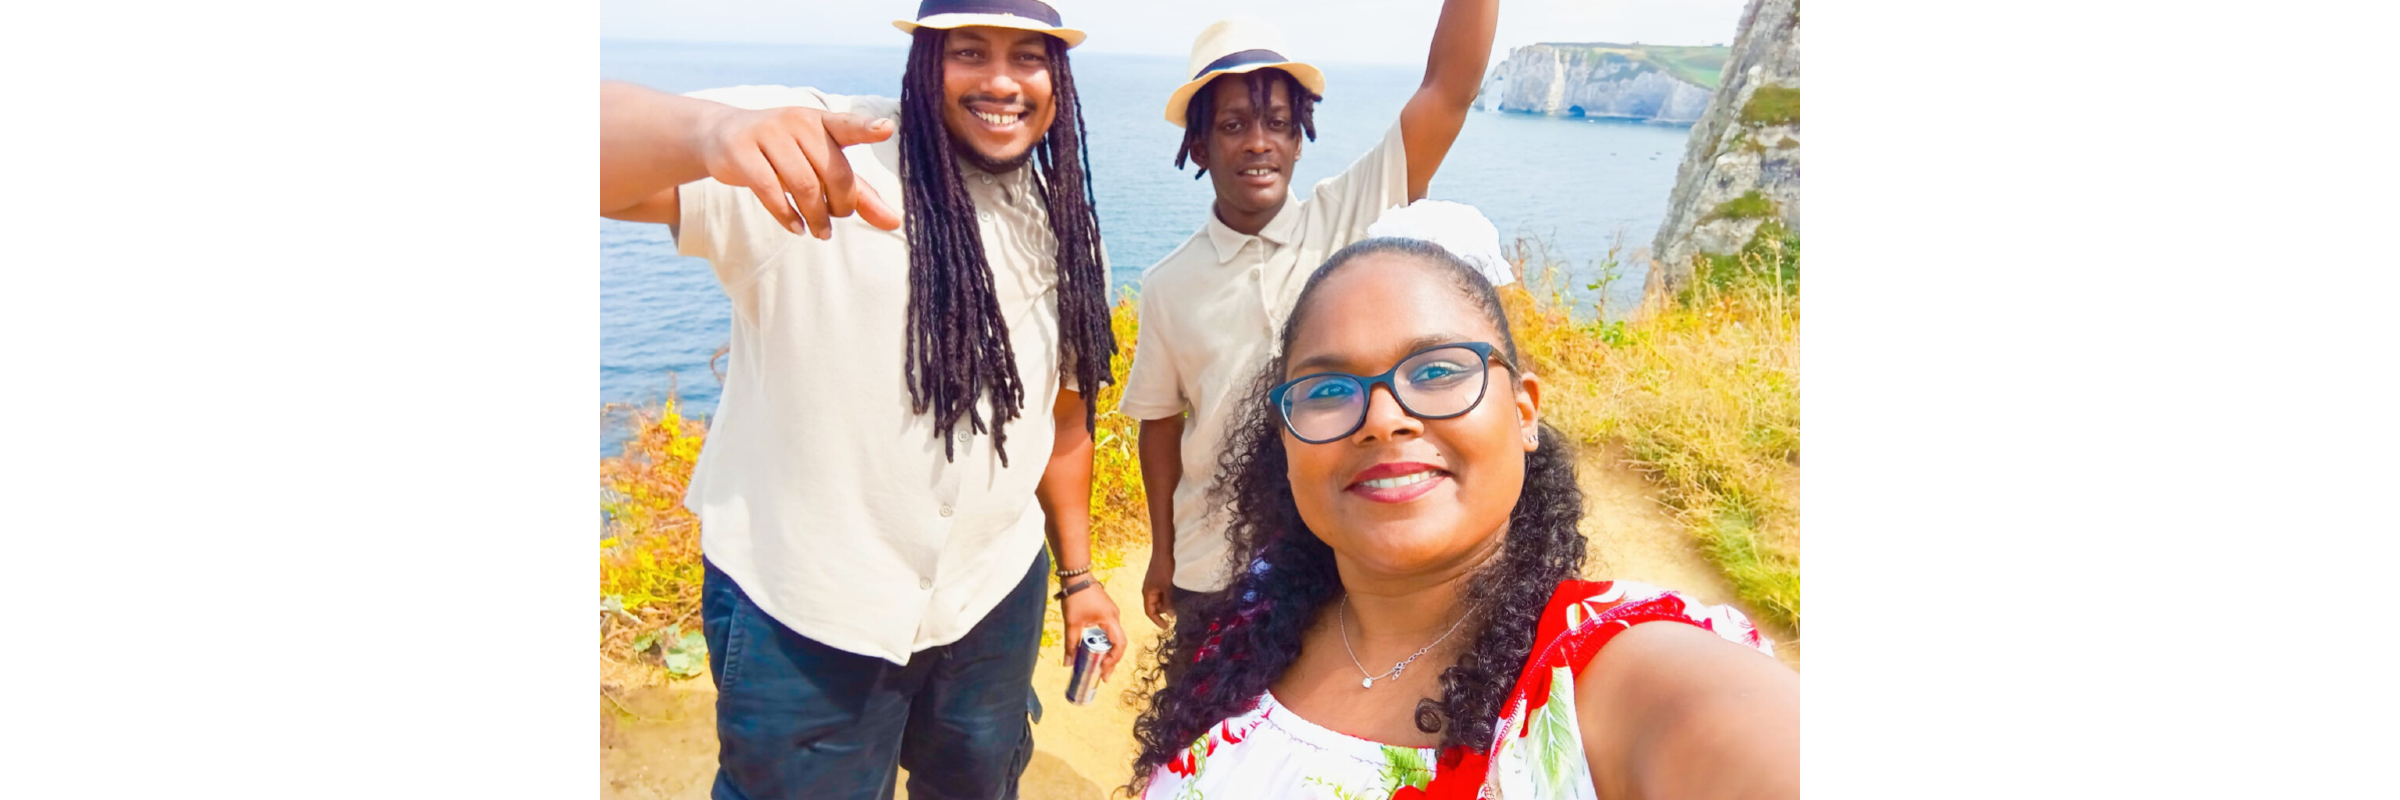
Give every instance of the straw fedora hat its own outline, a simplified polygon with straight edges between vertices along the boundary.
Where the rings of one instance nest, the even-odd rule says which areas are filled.
[[[921,27],[945,30],[973,26],[985,26],[1037,31],[1057,37],[1069,48],[1079,45],[1086,37],[1085,31],[1063,27],[1060,14],[1052,4],[1043,0],[922,0],[915,20],[894,20],[893,25],[903,32],[912,34]]]
[[[1184,127],[1187,107],[1191,99],[1202,87],[1219,75],[1246,73],[1267,68],[1283,69],[1298,80],[1309,92],[1323,96],[1325,83],[1322,72],[1312,65],[1284,57],[1285,47],[1279,32],[1271,25],[1255,19],[1233,18],[1212,23],[1200,33],[1193,46],[1187,73],[1193,77],[1173,92],[1165,109],[1165,119],[1179,127]]]

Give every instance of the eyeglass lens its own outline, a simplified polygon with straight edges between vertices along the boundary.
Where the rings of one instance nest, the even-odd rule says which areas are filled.
[[[1469,347],[1444,347],[1419,353],[1402,362],[1392,374],[1393,394],[1407,412],[1421,418],[1443,418],[1463,414],[1480,401],[1486,386],[1487,361]],[[1280,410],[1296,436],[1308,441],[1326,441],[1348,435],[1364,421],[1370,395],[1363,380],[1353,376],[1337,374],[1314,376],[1290,385],[1283,397]]]

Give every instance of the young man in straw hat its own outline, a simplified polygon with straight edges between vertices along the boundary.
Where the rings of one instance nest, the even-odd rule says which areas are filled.
[[[1319,69],[1289,56],[1274,28],[1252,20],[1222,20],[1202,30],[1192,49],[1187,81],[1169,97],[1165,118],[1187,131],[1175,159],[1179,169],[1187,159],[1212,180],[1216,197],[1209,220],[1188,241],[1145,272],[1140,297],[1141,329],[1121,408],[1142,422],[1139,447],[1153,533],[1152,557],[1143,592],[1146,613],[1162,628],[1175,607],[1230,583],[1224,524],[1206,502],[1221,446],[1247,381],[1263,361],[1291,304],[1313,270],[1332,252],[1359,239],[1385,209],[1419,199],[1463,126],[1486,68],[1497,22],[1497,0],[1446,0],[1436,25],[1423,82],[1379,144],[1340,174],[1316,184],[1305,202],[1292,197],[1288,179],[1306,138],[1314,139],[1313,109],[1326,88]]]
[[[914,38],[898,101],[779,87],[743,87],[675,96],[615,83],[602,85],[602,215],[672,225],[680,254],[708,259],[734,307],[729,369],[719,410],[684,501],[701,519],[705,574],[702,620],[718,689],[716,798],[887,798],[904,766],[911,798],[1009,798],[1030,755],[1031,676],[1041,635],[1046,571],[1056,553],[1067,638],[1088,624],[1125,643],[1116,608],[1087,574],[1093,392],[1109,380],[1113,343],[1104,294],[1106,273],[1086,177],[1083,125],[1066,52],[1085,37],[1040,0],[924,0],[915,19],[894,23]],[[1104,675],[1127,648],[1110,651]]]

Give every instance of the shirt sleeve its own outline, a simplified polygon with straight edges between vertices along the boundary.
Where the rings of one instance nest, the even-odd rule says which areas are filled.
[[[756,322],[755,284],[759,269],[798,239],[768,212],[750,189],[725,185],[711,178],[678,186],[678,221],[674,231],[678,254],[707,260],[741,319]],[[882,98],[853,98],[826,94],[812,88],[773,86],[739,86],[693,92],[686,95],[746,109],[799,107],[830,111],[888,112],[882,102],[895,112],[898,105]]]
[[[1367,228],[1388,208],[1407,204],[1408,192],[1406,152],[1399,121],[1395,120],[1380,143],[1339,174],[1321,181],[1312,188],[1310,202],[1313,207],[1312,224],[1338,241],[1354,241],[1365,237]]]
[[[1145,279],[1138,306],[1138,330],[1134,355],[1119,408],[1123,413],[1140,420],[1165,419],[1186,412],[1188,404],[1181,391],[1177,364],[1171,351],[1172,326],[1163,313],[1164,300],[1149,280]]]

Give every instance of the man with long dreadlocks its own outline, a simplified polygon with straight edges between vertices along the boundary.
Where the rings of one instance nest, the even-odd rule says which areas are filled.
[[[1305,138],[1316,138],[1313,111],[1326,86],[1318,68],[1290,58],[1275,28],[1258,20],[1226,19],[1203,29],[1192,47],[1187,80],[1170,95],[1164,117],[1185,130],[1174,160],[1179,169],[1188,160],[1213,182],[1215,197],[1210,217],[1188,241],[1145,272],[1140,297],[1140,331],[1120,410],[1142,421],[1138,447],[1145,486],[1174,488],[1148,493],[1153,552],[1143,591],[1145,610],[1156,625],[1199,593],[1217,591],[1232,580],[1223,521],[1203,500],[1216,475],[1220,450],[1247,380],[1264,362],[1300,288],[1332,252],[1360,239],[1386,209],[1421,199],[1466,120],[1486,67],[1497,24],[1497,0],[1445,0],[1435,28],[1423,81],[1379,144],[1343,172],[1316,184],[1305,202],[1292,196],[1289,179]]]
[[[924,0],[915,19],[894,22],[913,38],[899,100],[755,86],[675,96],[623,84],[602,85],[602,215],[672,225],[680,254],[708,260],[735,309],[723,398],[684,500],[700,519],[705,568],[702,622],[716,684],[720,763],[712,793],[715,798],[887,798],[901,766],[912,798],[1011,798],[1032,748],[1028,715],[1041,713],[1030,684],[1044,617],[1045,574],[1056,559],[1066,631],[1097,625],[1125,644],[1116,608],[1088,575],[1093,403],[1114,354],[1082,119],[1067,52],[1085,37],[1042,0]],[[1104,676],[1128,647],[1108,652]]]

